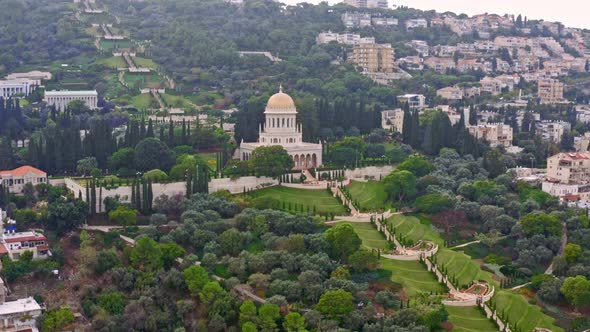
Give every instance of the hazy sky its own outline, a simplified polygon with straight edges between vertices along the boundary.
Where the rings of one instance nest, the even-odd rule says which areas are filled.
[[[521,14],[532,19],[542,19],[550,21],[559,21],[570,27],[586,28],[590,29],[590,0],[526,0],[389,0],[389,5],[401,5],[421,9],[434,9],[438,12],[451,11],[457,13],[465,13],[469,15],[485,13],[508,14]],[[289,4],[295,4],[304,0],[279,0]],[[306,2],[314,3],[318,3],[322,0],[306,0]],[[335,3],[340,2],[340,0],[328,0],[329,3]]]

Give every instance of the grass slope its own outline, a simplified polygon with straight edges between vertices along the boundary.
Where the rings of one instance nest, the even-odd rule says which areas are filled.
[[[346,223],[351,225],[362,240],[362,245],[368,249],[387,249],[389,245],[383,234],[377,231],[375,227],[369,223],[349,222],[341,222]]]
[[[386,201],[387,196],[382,182],[376,181],[361,182],[357,181],[352,181],[352,183],[347,187],[353,199],[357,201],[362,211],[378,210],[383,208],[387,209],[391,207]]]
[[[447,291],[445,287],[437,281],[435,275],[427,270],[419,261],[399,261],[382,258],[381,261],[381,268],[392,272],[391,280],[402,285],[404,291],[408,296],[412,297],[418,294],[423,293],[443,294]]]
[[[453,324],[453,332],[494,332],[498,331],[498,327],[490,320],[486,318],[484,314],[477,307],[460,307],[446,306],[449,316],[448,320]]]
[[[333,213],[336,215],[345,215],[347,212],[337,199],[325,190],[311,190],[282,187],[277,186],[259,190],[252,193],[253,198],[265,196],[270,196],[280,201],[282,207],[282,202],[285,202],[286,210],[290,201],[293,210],[295,209],[295,205],[302,205],[305,213],[307,205],[311,208],[315,205],[317,213]]]
[[[440,248],[437,257],[437,262],[444,265],[450,276],[454,275],[457,279],[459,283],[465,285],[471,281],[476,280],[486,280],[496,287],[496,294],[493,299],[497,304],[498,313],[504,310],[509,313],[507,318],[512,326],[515,322],[524,331],[533,331],[535,327],[543,327],[548,328],[555,332],[564,330],[554,325],[554,318],[544,314],[539,307],[528,303],[528,302],[523,296],[499,289],[499,284],[493,278],[493,274],[489,272],[481,270],[480,265],[471,259],[471,257],[460,251],[454,251],[443,247],[444,240],[440,236],[436,230],[427,222],[414,216],[395,215],[388,220],[395,226],[397,234],[404,234],[405,238],[415,241],[422,239],[429,240],[439,244]]]

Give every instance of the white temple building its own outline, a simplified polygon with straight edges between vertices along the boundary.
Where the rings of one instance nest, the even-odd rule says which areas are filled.
[[[269,98],[264,114],[265,116],[265,122],[260,127],[259,137],[257,142],[241,142],[239,152],[239,156],[240,160],[249,160],[254,150],[259,147],[264,146],[280,145],[286,150],[293,160],[295,165],[293,169],[306,169],[322,166],[322,143],[308,143],[303,141],[301,125],[297,123],[297,111],[293,99],[287,94],[283,93],[281,86],[279,93],[275,94]]]

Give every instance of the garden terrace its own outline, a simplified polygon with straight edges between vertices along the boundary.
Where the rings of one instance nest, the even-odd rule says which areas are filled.
[[[308,212],[313,212],[315,207],[315,214],[321,214],[344,215],[348,214],[344,206],[326,190],[313,190],[299,189],[277,186],[263,189],[247,193],[251,198],[268,197],[278,200],[280,210],[297,213],[304,213]]]
[[[390,204],[386,202],[387,195],[384,186],[383,182],[373,181],[364,182],[356,181],[352,181],[346,188],[350,194],[351,198],[355,204],[362,212],[369,211],[382,211],[390,208]]]
[[[555,319],[544,314],[538,306],[528,303],[527,299],[521,295],[505,290],[500,290],[499,285],[492,273],[482,270],[479,264],[466,254],[443,247],[444,241],[438,233],[424,217],[395,215],[388,220],[395,228],[396,236],[403,235],[403,239],[416,242],[422,239],[433,241],[441,247],[432,260],[451,277],[455,279],[454,284],[462,288],[469,286],[474,280],[481,280],[496,288],[495,294],[490,302],[491,302],[498,313],[506,312],[503,318],[509,322],[512,328],[516,322],[518,328],[524,331],[533,331],[535,327],[549,328],[553,331],[564,331],[553,324]],[[460,317],[455,317],[458,322]],[[469,331],[468,328],[462,331]]]
[[[498,331],[498,327],[489,319],[486,318],[479,307],[457,307],[447,306],[446,309],[449,314],[448,320],[454,325],[452,331],[457,332],[494,332]]]

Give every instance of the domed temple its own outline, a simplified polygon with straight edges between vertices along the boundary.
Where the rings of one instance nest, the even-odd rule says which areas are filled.
[[[258,147],[276,145],[281,145],[288,153],[294,161],[294,169],[305,169],[317,167],[322,165],[322,143],[311,143],[303,142],[301,125],[296,122],[297,112],[293,99],[287,94],[282,92],[282,86],[279,92],[270,97],[264,112],[265,117],[265,121],[260,127],[258,142],[241,142],[239,152],[240,160],[249,160],[253,151]]]

